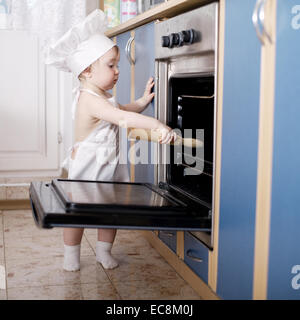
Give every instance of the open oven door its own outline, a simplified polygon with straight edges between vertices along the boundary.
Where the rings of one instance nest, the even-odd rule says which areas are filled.
[[[51,183],[39,182],[32,182],[30,188],[30,197],[34,219],[37,225],[42,228],[65,227],[104,228],[133,229],[207,231],[211,230],[211,209],[186,197],[167,187],[157,186],[145,183],[135,183],[77,180],[55,179]]]

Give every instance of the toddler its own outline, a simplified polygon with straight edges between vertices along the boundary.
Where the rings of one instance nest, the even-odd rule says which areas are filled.
[[[104,13],[100,10],[94,10],[84,21],[72,28],[49,49],[46,62],[47,64],[56,66],[60,70],[71,72],[81,81],[73,104],[75,119],[75,144],[68,160],[68,179],[115,181],[129,181],[127,165],[119,163],[119,147],[118,134],[119,126],[137,128],[159,130],[161,137],[159,143],[169,143],[176,137],[169,127],[154,118],[146,116],[140,114],[152,100],[155,94],[150,92],[154,85],[152,77],[147,82],[143,96],[134,102],[123,106],[117,103],[114,98],[108,92],[117,83],[119,74],[118,65],[120,55],[118,47],[108,38],[104,34],[106,22]],[[65,228],[63,233],[64,239],[64,261],[63,268],[68,271],[75,271],[80,269],[80,245],[83,233],[83,228]],[[96,259],[106,269],[111,269],[118,266],[118,262],[111,254],[111,250],[116,234],[116,229],[98,229],[98,240],[96,246]]]

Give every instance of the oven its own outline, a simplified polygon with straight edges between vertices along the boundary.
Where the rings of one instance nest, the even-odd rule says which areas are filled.
[[[217,79],[216,75],[217,57],[217,39],[218,3],[216,2],[155,25],[155,55],[156,63],[157,85],[156,116],[185,138],[194,138],[203,142],[203,146],[198,148],[191,148],[184,146],[173,146],[157,145],[157,163],[155,181],[162,187],[174,190],[202,204],[207,210],[208,217],[213,221],[214,179],[216,120],[216,91]],[[191,232],[209,247],[212,248],[212,229],[208,231]]]
[[[156,117],[170,126],[184,138],[194,138],[202,141],[201,146],[193,147],[182,145],[157,145],[155,163],[155,184],[143,183],[55,179],[50,182],[32,182],[30,186],[30,195],[33,217],[37,225],[42,228],[67,227],[105,228],[190,231],[212,249],[211,237],[213,220],[215,132],[216,104],[215,94],[216,90],[216,53],[218,4],[216,2],[155,24],[155,80],[156,94],[155,107]]]

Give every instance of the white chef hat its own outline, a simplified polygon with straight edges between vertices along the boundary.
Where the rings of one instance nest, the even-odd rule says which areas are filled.
[[[53,45],[49,47],[46,57],[46,64],[52,65],[61,70],[74,73],[77,76],[89,66],[113,47],[115,43],[103,34],[107,28],[107,22],[106,17],[103,11],[96,9],[90,14],[80,23],[73,27],[68,31]]]

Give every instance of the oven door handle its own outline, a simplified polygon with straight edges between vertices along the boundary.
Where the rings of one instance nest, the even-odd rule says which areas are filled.
[[[131,53],[131,47],[133,40],[134,42],[134,38],[133,36],[129,38],[126,45],[125,50],[126,56],[130,64],[130,65],[134,65],[135,64],[135,60],[132,58]]]

